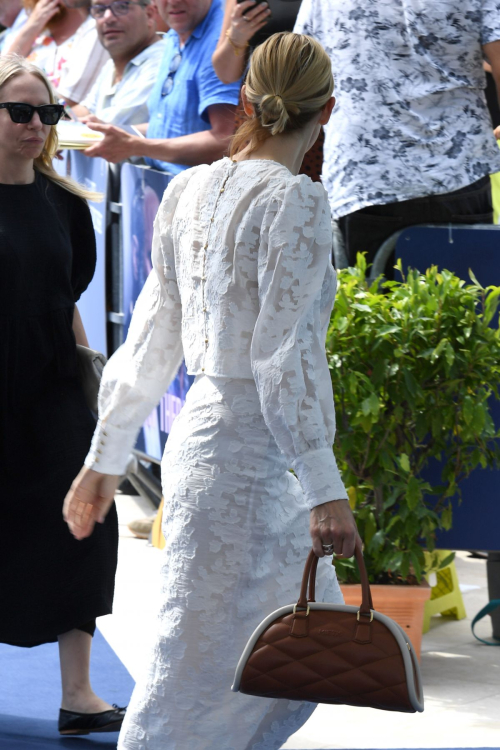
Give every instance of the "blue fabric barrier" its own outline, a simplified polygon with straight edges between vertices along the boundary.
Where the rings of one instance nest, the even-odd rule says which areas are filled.
[[[164,192],[171,179],[171,175],[125,162],[121,169],[121,237],[122,241],[124,336],[128,330],[135,302],[151,270],[151,252],[153,233],[153,223]],[[158,407],[152,411],[141,432],[137,444],[138,449],[155,458],[160,459],[173,421],[183,405],[188,390],[194,379],[186,373],[185,364],[182,364],[175,379],[162,399]]]
[[[91,283],[78,302],[78,306],[88,338],[90,347],[102,352],[107,356],[108,352],[106,330],[106,222],[108,179],[108,164],[103,159],[86,157],[81,151],[69,151],[66,157],[68,165],[67,169],[71,177],[88,189],[102,194],[103,200],[99,202],[89,202],[96,238],[97,260],[95,273]]]

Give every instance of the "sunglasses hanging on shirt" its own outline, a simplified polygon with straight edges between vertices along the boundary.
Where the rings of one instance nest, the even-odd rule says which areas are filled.
[[[167,77],[162,88],[161,95],[163,97],[171,93],[174,83],[174,77],[180,65],[182,59],[182,55],[180,52],[175,55],[171,61]]]

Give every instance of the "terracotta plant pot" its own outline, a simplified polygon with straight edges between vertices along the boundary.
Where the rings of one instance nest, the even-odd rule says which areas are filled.
[[[418,586],[406,585],[370,585],[375,610],[390,617],[401,626],[410,639],[419,661],[420,655],[425,603],[430,597],[431,591],[429,584],[425,581]],[[346,604],[358,606],[361,602],[361,586],[357,584],[341,584],[341,588]]]

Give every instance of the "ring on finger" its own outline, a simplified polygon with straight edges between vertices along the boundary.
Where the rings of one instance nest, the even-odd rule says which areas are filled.
[[[333,554],[334,550],[334,545],[332,544],[326,544],[328,545],[322,544],[322,548],[326,555],[328,555]]]
[[[242,17],[246,22],[250,22],[252,20],[245,15],[242,15]]]

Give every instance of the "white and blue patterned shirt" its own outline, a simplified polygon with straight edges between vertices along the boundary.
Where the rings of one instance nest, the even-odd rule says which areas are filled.
[[[486,175],[500,170],[500,153],[494,137],[484,94],[485,80],[482,45],[500,40],[500,0],[398,0],[303,0],[295,28],[296,32],[308,34],[320,41],[330,56],[336,83],[337,104],[326,130],[323,181],[328,191],[334,219],[365,207],[453,191],[471,184]]]

